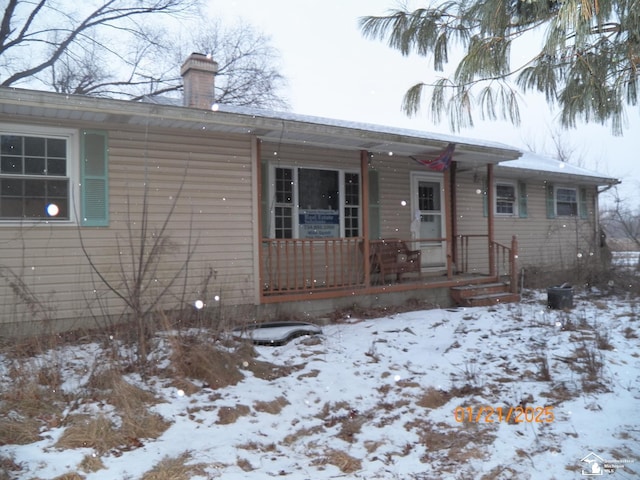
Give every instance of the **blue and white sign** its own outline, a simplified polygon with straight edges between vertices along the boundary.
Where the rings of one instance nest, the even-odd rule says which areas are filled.
[[[340,236],[340,222],[339,211],[335,210],[307,210],[299,212],[299,226],[300,238],[336,238]]]

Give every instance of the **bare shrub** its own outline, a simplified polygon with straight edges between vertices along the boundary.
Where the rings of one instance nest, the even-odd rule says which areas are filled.
[[[613,350],[614,348],[610,341],[610,335],[608,331],[601,332],[597,330],[595,334],[596,345],[598,349],[603,350]]]
[[[532,360],[538,365],[538,379],[542,381],[550,381],[552,380],[549,366],[549,362],[547,356],[543,351],[539,351],[537,357]]]

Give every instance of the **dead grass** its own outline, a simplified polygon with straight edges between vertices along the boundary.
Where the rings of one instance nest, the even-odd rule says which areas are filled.
[[[58,448],[66,449],[81,448],[93,448],[97,453],[101,455],[118,446],[124,444],[124,437],[115,426],[112,420],[103,415],[92,417],[83,414],[70,416],[67,420],[68,427],[65,430],[54,446]]]
[[[79,448],[92,448],[101,455],[114,450],[118,452],[131,450],[143,446],[142,439],[156,439],[171,425],[159,415],[150,413],[146,411],[133,411],[121,417],[120,427],[115,426],[114,421],[104,415],[94,417],[86,415],[74,415],[67,419],[68,426],[55,445],[58,448],[68,449]]]
[[[240,366],[243,360],[238,356],[218,348],[214,344],[204,343],[194,338],[179,338],[180,342],[174,341],[171,357],[171,364],[172,374],[178,378],[184,378],[202,381],[202,387],[216,389],[235,385],[245,377],[240,371]]]
[[[201,463],[195,464],[186,464],[193,458],[189,452],[186,452],[177,457],[171,458],[165,458],[158,463],[153,469],[145,473],[140,480],[189,480],[195,476],[202,476],[206,475],[205,464]]]
[[[288,400],[282,396],[280,396],[275,399],[270,401],[259,401],[254,403],[254,410],[258,412],[262,412],[271,414],[276,415],[280,413],[283,408],[290,404]]]
[[[220,407],[218,414],[218,419],[217,424],[225,425],[235,423],[237,419],[250,413],[250,408],[245,405],[239,404],[233,407]]]
[[[87,455],[85,456],[79,465],[80,469],[86,472],[95,472],[101,470],[105,468],[104,464],[101,458],[95,454]]]
[[[325,428],[321,425],[315,425],[317,426],[301,428],[294,433],[285,436],[282,442],[285,445],[291,445],[298,442],[302,439],[325,432]]]
[[[348,474],[356,472],[362,468],[361,460],[351,456],[345,452],[334,449],[326,449],[321,456],[312,460],[311,464],[315,466],[321,466],[329,464],[333,465],[340,469],[343,473]]]
[[[55,476],[53,480],[84,480],[86,477],[74,472],[69,472],[56,477]]]
[[[420,407],[432,409],[436,409],[444,405],[449,401],[451,397],[446,393],[441,390],[437,389],[433,387],[428,387],[430,388],[425,389],[418,399],[416,403]]]
[[[41,422],[34,418],[18,416],[19,417],[7,418],[7,417],[0,419],[0,445],[12,444],[19,445],[26,445],[40,440],[40,432]]]
[[[245,472],[249,472],[254,470],[254,468],[249,461],[249,460],[242,458],[238,458],[236,462],[237,466],[242,470]]]

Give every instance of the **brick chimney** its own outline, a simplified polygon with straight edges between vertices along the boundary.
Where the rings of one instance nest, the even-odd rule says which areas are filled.
[[[184,93],[184,106],[193,108],[197,108],[210,110],[214,102],[214,91],[215,77],[218,70],[218,64],[208,56],[198,53],[192,53],[183,64],[181,68],[181,76],[183,77]]]

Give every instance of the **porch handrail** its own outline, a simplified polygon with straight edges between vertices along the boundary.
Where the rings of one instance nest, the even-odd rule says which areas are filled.
[[[489,261],[485,264],[488,268],[488,273],[493,277],[499,277],[503,275],[509,275],[511,279],[511,284],[513,293],[517,293],[517,269],[518,247],[517,236],[513,235],[510,247],[495,241],[488,241],[488,234],[460,234],[456,236],[457,249],[456,250],[456,263],[459,272],[468,273],[471,256],[470,239],[487,238],[487,245],[483,248],[488,248],[487,252]]]
[[[517,269],[518,247],[517,235],[512,236],[511,246],[509,247],[498,242],[493,241],[490,248],[494,248],[494,254],[495,264],[494,268],[495,272],[495,276],[499,278],[503,275],[508,275],[510,279],[511,293],[517,293]]]

